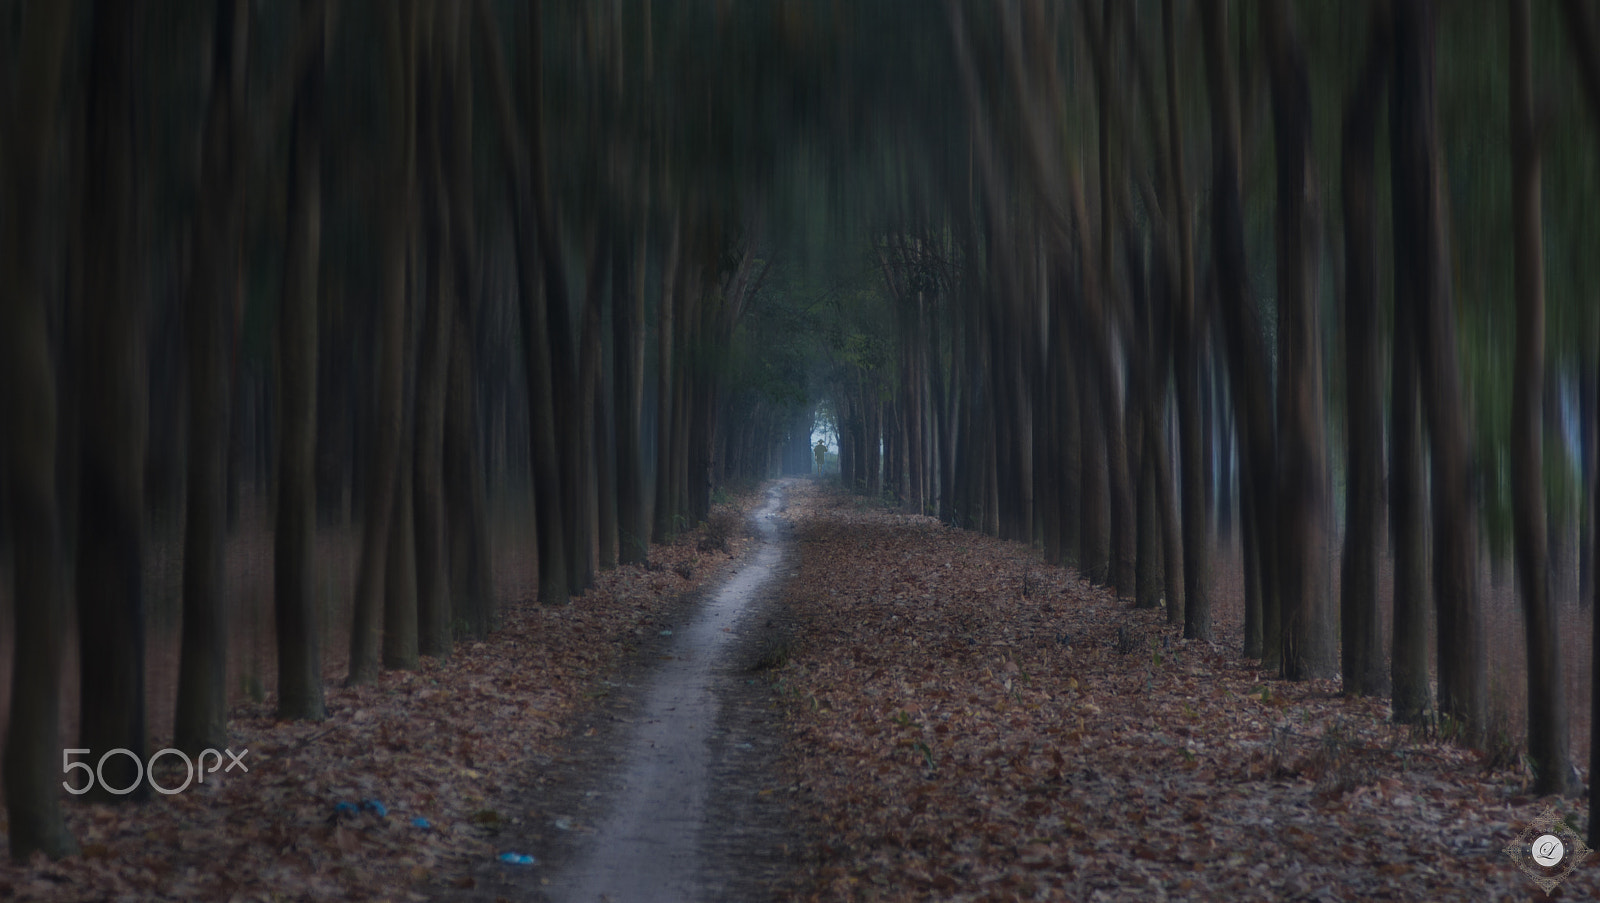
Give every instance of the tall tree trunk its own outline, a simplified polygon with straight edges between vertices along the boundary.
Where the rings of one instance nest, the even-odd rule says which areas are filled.
[[[320,257],[323,29],[312,28],[306,46],[297,49],[296,76],[298,81],[293,124],[285,266],[278,343],[281,418],[278,489],[274,543],[275,631],[277,651],[278,717],[290,719],[319,720],[325,716],[314,559],[316,528],[315,460],[317,415],[316,371]],[[307,22],[321,22],[325,14],[322,0],[302,0],[300,12]],[[216,745],[215,741],[195,736],[192,751]],[[237,15],[247,15],[245,3],[239,2]],[[225,705],[226,685],[217,691]]]
[[[430,24],[428,76],[418,94],[423,113],[419,129],[421,176],[425,187],[423,205],[431,214],[422,225],[420,240],[425,258],[425,290],[419,293],[418,303],[426,306],[426,325],[421,336],[417,373],[413,469],[418,653],[443,658],[451,650],[451,608],[444,481],[445,408],[452,340],[459,300],[455,296],[455,267],[449,265],[453,226],[442,142],[455,131],[446,120],[445,85],[447,57],[455,42],[452,7],[436,6],[429,11],[440,18]]]
[[[173,745],[190,753],[227,746],[227,636],[224,579],[226,445],[229,392],[226,353],[233,293],[239,289],[242,183],[233,165],[242,142],[242,87],[249,11],[243,0],[221,0],[215,6],[213,68],[203,136],[199,196],[194,227],[195,256],[186,312],[189,383],[188,465],[183,565],[183,622]]]
[[[642,434],[645,348],[645,288],[648,257],[648,230],[641,227],[634,243],[634,260],[630,262],[620,255],[614,287],[613,333],[616,410],[618,561],[624,565],[645,563],[648,559],[649,526],[645,481]]]
[[[539,600],[544,605],[566,605],[570,599],[565,513],[554,398],[555,382],[552,361],[550,332],[540,274],[532,178],[511,101],[511,91],[500,46],[499,33],[487,0],[480,0],[474,6],[479,34],[485,49],[497,112],[502,159],[510,185],[516,253],[520,332],[524,355],[529,427],[530,463],[537,525]],[[532,43],[538,45],[537,32]]]
[[[1525,0],[1508,0],[1511,76],[1509,105],[1512,152],[1513,242],[1517,307],[1511,441],[1514,527],[1518,577],[1526,638],[1528,722],[1528,748],[1535,776],[1533,791],[1536,795],[1563,794],[1569,790],[1571,765],[1567,709],[1560,643],[1550,593],[1550,566],[1547,543],[1542,462],[1545,327],[1540,142],[1535,121],[1529,3]]]
[[[1341,563],[1341,663],[1345,694],[1353,696],[1389,694],[1379,615],[1378,559],[1383,507],[1382,353],[1380,348],[1374,162],[1378,104],[1387,68],[1387,34],[1376,27],[1367,59],[1346,106],[1343,125],[1343,171],[1342,188],[1346,268],[1344,313],[1347,408],[1347,453],[1346,520]]]
[[[386,52],[392,94],[388,124],[391,129],[389,206],[385,213],[383,258],[384,280],[379,318],[379,363],[377,408],[373,420],[370,469],[364,495],[363,539],[357,580],[347,682],[352,686],[370,682],[377,677],[384,638],[387,559],[390,546],[391,521],[395,514],[404,416],[404,380],[407,334],[405,317],[411,210],[416,167],[415,156],[412,20],[415,13],[408,4],[396,5],[387,27]]]
[[[84,221],[87,227],[81,375],[83,392],[78,428],[83,436],[76,559],[81,683],[80,746],[96,752],[126,748],[142,761],[146,755],[144,562],[145,548],[144,469],[147,409],[145,315],[137,258],[144,226],[137,211],[135,173],[140,151],[134,136],[133,99],[140,70],[135,58],[145,20],[137,3],[104,2],[95,4],[89,79]],[[149,790],[129,756],[111,757],[89,798],[104,801],[148,798]],[[108,788],[132,788],[126,796],[109,793]]]
[[[1231,381],[1238,398],[1247,459],[1253,481],[1258,563],[1269,570],[1274,557],[1272,488],[1275,484],[1275,455],[1268,392],[1268,379],[1259,313],[1248,289],[1243,230],[1243,208],[1240,179],[1239,110],[1227,47],[1226,0],[1207,0],[1202,5],[1207,85],[1212,115],[1214,243],[1221,317],[1226,332]],[[1272,657],[1265,638],[1274,626],[1271,611],[1275,609],[1273,580],[1264,572],[1262,610],[1263,654]],[[1186,622],[1186,633],[1209,639],[1210,635],[1209,610]],[[1191,609],[1197,600],[1189,599]]]
[[[675,316],[683,254],[681,220],[675,215],[672,220],[661,285],[662,291],[658,315],[658,354],[657,455],[655,497],[652,537],[658,543],[667,542],[675,532],[674,513],[675,484],[673,467],[674,425],[677,413],[674,407],[676,364],[673,354],[676,343],[677,322]]]
[[[39,3],[23,20],[15,84],[7,84],[8,105],[7,138],[1,145],[7,202],[0,205],[0,267],[8,276],[0,282],[0,428],[0,464],[6,468],[5,516],[13,553],[11,596],[14,610],[10,713],[3,765],[10,856],[21,864],[40,851],[54,859],[77,854],[77,845],[63,820],[61,808],[60,684],[68,593],[57,484],[58,423],[57,384],[49,334],[50,307],[44,274],[58,250],[47,240],[45,183],[58,141],[58,103],[66,43],[75,3]]]
[[[1277,488],[1283,675],[1293,680],[1337,677],[1339,658],[1327,560],[1327,473],[1318,308],[1312,290],[1316,236],[1315,213],[1307,182],[1310,165],[1310,90],[1303,55],[1283,5],[1263,6],[1262,27],[1271,59],[1278,192],[1278,407],[1279,447]]]
[[[1175,319],[1177,326],[1173,359],[1175,400],[1178,409],[1181,504],[1182,563],[1182,599],[1168,598],[1168,623],[1184,623],[1186,632],[1202,633],[1209,629],[1210,613],[1208,591],[1210,577],[1203,495],[1203,447],[1200,440],[1199,405],[1196,362],[1202,331],[1196,305],[1192,218],[1186,178],[1182,122],[1179,107],[1175,22],[1172,0],[1163,0],[1163,37],[1167,94],[1168,159],[1173,187],[1173,218],[1177,232],[1179,276]],[[1189,609],[1195,609],[1191,629]]]
[[[1467,458],[1469,437],[1461,394],[1443,207],[1442,164],[1435,119],[1433,13],[1429,0],[1403,0],[1395,6],[1395,87],[1392,114],[1396,256],[1399,303],[1414,307],[1418,358],[1430,444],[1432,513],[1434,529],[1434,590],[1438,621],[1439,710],[1462,723],[1464,738],[1476,745],[1487,726],[1486,643],[1476,570],[1477,522]]]
[[[601,368],[603,363],[602,322],[605,281],[610,271],[611,244],[609,226],[597,224],[589,244],[590,257],[582,312],[578,374],[577,414],[579,474],[582,482],[577,495],[580,505],[578,525],[585,554],[581,563],[584,570],[573,588],[591,586],[599,564],[599,475],[603,462],[598,443],[605,438],[600,421]]]
[[[447,265],[454,276],[454,308],[444,429],[445,515],[448,528],[450,589],[454,622],[467,637],[480,638],[496,627],[490,534],[485,493],[484,458],[480,448],[479,394],[474,384],[473,350],[479,279],[476,232],[472,204],[473,132],[470,33],[464,12],[457,11],[456,42],[450,53],[451,99],[443,126],[452,139],[445,146],[451,241]]]

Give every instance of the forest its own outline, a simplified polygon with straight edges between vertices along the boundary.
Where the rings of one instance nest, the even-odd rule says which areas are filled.
[[[224,775],[218,790],[286,809],[298,766],[322,795],[231,848],[269,860],[377,774],[373,745],[476,749],[523,776],[465,801],[427,859],[369,825],[316,836],[345,866],[251,866],[291,899],[471,890],[461,863],[516,831],[497,814],[536,758],[572,736],[616,673],[772,535],[744,526],[765,486],[783,476],[797,561],[773,617],[798,634],[764,655],[787,746],[778,768],[818,775],[854,756],[913,756],[925,794],[959,767],[941,762],[926,698],[877,711],[908,732],[883,750],[852,752],[841,712],[888,668],[946,673],[969,654],[926,620],[1037,632],[1048,678],[1014,651],[987,665],[1005,709],[1057,710],[1125,670],[1207,732],[1234,729],[1206,693],[1259,697],[1264,711],[1356,712],[1440,762],[1497,776],[1471,789],[1484,809],[1566,812],[1555,833],[1599,848],[1600,691],[1596,508],[1600,501],[1600,10],[1582,0],[873,0],[857,3],[702,0],[0,0],[0,707],[5,897],[140,898],[199,860],[188,841],[164,850],[148,813],[227,834],[209,798],[160,790],[175,765],[252,745],[268,776]],[[987,844],[1004,880],[940,860],[886,862],[899,828],[865,835],[855,789],[799,778],[796,899],[1087,898],[1092,888],[1039,877],[1073,872],[1023,838]],[[1095,730],[1078,719],[1003,757],[1028,772]],[[188,876],[192,896],[227,899],[236,878]],[[972,548],[982,584],[938,583]],[[889,618],[879,601],[921,586],[917,612]],[[493,746],[500,703],[523,714],[515,739]],[[1038,803],[1053,835],[1078,839],[1047,792]],[[1339,806],[1386,779],[1341,776]],[[1118,655],[1072,660],[1088,630]],[[1325,803],[1327,756],[1299,778]],[[1177,843],[1126,855],[1171,864]],[[1204,900],[1222,884],[1167,886]],[[1162,662],[1190,669],[1157,688]]]

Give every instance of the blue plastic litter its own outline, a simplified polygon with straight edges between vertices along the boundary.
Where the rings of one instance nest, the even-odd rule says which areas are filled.
[[[417,817],[412,820],[411,824],[415,827],[425,830],[431,829],[431,823],[425,818],[421,817]]]
[[[385,806],[381,801],[374,799],[367,799],[362,801],[362,809],[368,811],[372,812],[381,818],[387,816],[387,810]]]
[[[335,813],[337,816],[350,817],[354,817],[358,811],[356,805],[348,801],[341,801],[335,805]]]
[[[531,855],[513,852],[505,852],[499,856],[500,860],[509,864],[522,865],[533,865],[537,864],[537,860]]]

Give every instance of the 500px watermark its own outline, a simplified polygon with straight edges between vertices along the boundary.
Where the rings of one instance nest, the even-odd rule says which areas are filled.
[[[184,751],[173,748],[165,748],[151,755],[148,762],[141,761],[136,754],[126,748],[114,748],[103,753],[93,767],[86,761],[72,761],[72,755],[91,755],[91,749],[63,749],[63,773],[69,775],[76,769],[81,769],[88,775],[83,787],[74,787],[70,780],[63,781],[63,788],[75,795],[87,793],[98,783],[106,792],[116,795],[124,795],[131,792],[146,778],[153,789],[165,795],[180,793],[194,783],[204,784],[206,774],[214,774],[220,769],[225,773],[237,766],[243,773],[250,770],[243,760],[250,750],[245,749],[236,754],[230,748],[221,752],[211,748],[203,750],[192,760]],[[188,771],[184,783],[175,787],[163,787],[155,778],[154,771],[157,761],[168,755],[180,758]],[[128,786],[120,788],[109,786],[102,771],[108,760],[120,755],[132,760],[136,776]],[[223,766],[224,751],[229,759],[227,765]],[[210,768],[206,766],[210,756]]]

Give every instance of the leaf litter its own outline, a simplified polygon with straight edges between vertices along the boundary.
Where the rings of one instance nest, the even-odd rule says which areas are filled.
[[[1525,796],[1528,774],[1447,742],[1431,731],[1390,724],[1384,700],[1343,698],[1336,681],[1286,682],[1235,655],[1236,645],[1183,640],[1158,611],[1140,611],[1063,568],[1045,566],[1038,551],[810,486],[792,492],[802,563],[785,599],[800,639],[775,678],[789,731],[784,764],[814,844],[805,854],[803,885],[814,900],[1545,900],[1501,849],[1552,803],[1582,833],[1581,802]],[[1551,898],[1586,899],[1600,895],[1595,869],[1585,868],[1555,890]]]
[[[424,900],[447,888],[472,888],[474,870],[508,852],[500,839],[514,836],[523,819],[551,815],[516,811],[517,790],[555,751],[582,711],[607,692],[607,679],[683,615],[701,588],[714,582],[754,542],[739,525],[760,497],[746,494],[718,507],[719,536],[705,543],[705,527],[650,549],[651,562],[600,573],[591,589],[567,607],[549,607],[524,598],[502,607],[502,628],[482,641],[459,643],[448,660],[425,658],[415,671],[385,671],[373,685],[346,689],[341,672],[325,670],[327,720],[315,723],[277,721],[273,696],[230,711],[229,747],[245,753],[248,772],[217,773],[173,796],[152,793],[149,803],[117,805],[64,800],[66,823],[81,845],[82,854],[51,863],[41,853],[22,865],[0,856],[0,899],[24,901],[197,899],[221,901],[332,900]],[[167,788],[183,784],[184,766],[170,754],[158,764],[157,778]],[[513,869],[537,866],[515,849]],[[0,846],[7,823],[0,808]]]

